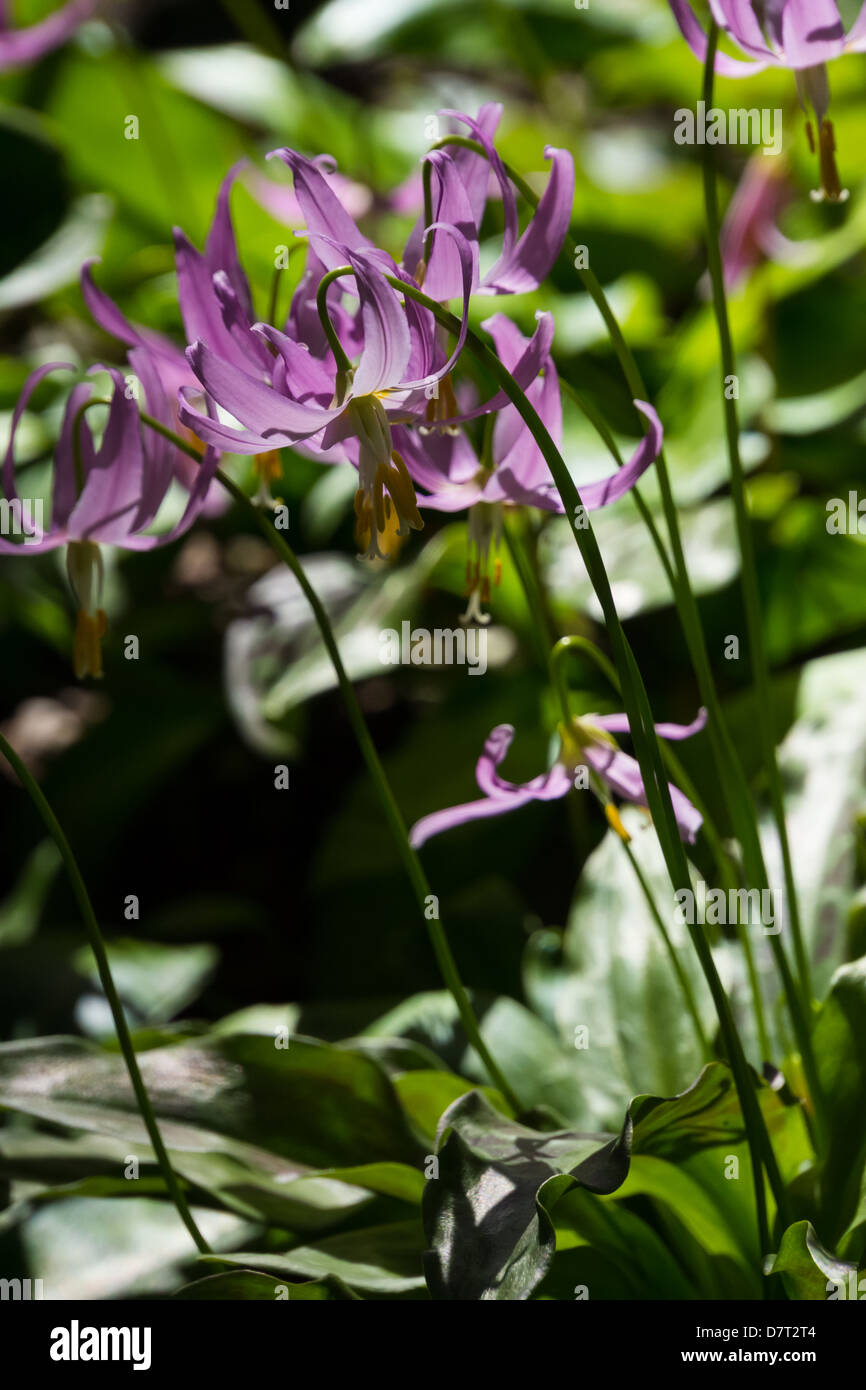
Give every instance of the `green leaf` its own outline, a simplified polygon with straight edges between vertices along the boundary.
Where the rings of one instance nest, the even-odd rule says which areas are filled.
[[[344,1049],[295,1038],[286,1050],[275,1048],[273,1038],[233,1035],[216,1040],[185,1041],[139,1053],[140,1065],[175,1169],[189,1182],[231,1210],[304,1232],[335,1224],[349,1212],[371,1203],[373,1193],[415,1205],[420,1198],[421,1149],[410,1131],[392,1084],[375,1060]],[[137,1112],[121,1058],[69,1039],[0,1046],[0,1107],[103,1137],[103,1171],[122,1173],[126,1153],[153,1162],[145,1128]],[[28,1163],[33,1174],[41,1162],[38,1143],[26,1157],[0,1159],[0,1166]],[[65,1176],[93,1173],[91,1153],[81,1168],[64,1166]]]
[[[211,1275],[185,1285],[171,1296],[175,1299],[186,1301],[334,1301],[353,1301],[358,1298],[336,1275],[300,1284],[288,1284],[274,1276],[248,1269],[234,1271]]]
[[[47,895],[56,876],[60,863],[59,854],[52,840],[47,839],[38,844],[26,861],[12,890],[0,905],[0,947],[18,946],[29,940],[37,930],[40,917]]]
[[[315,1279],[336,1276],[352,1288],[375,1294],[398,1294],[424,1289],[422,1266],[423,1234],[419,1220],[412,1220],[361,1229],[326,1237],[313,1245],[298,1247],[280,1254],[247,1252],[220,1258],[224,1261],[286,1275],[307,1275]],[[211,1257],[203,1256],[201,1261],[206,1264]]]
[[[815,1026],[814,1041],[820,1081],[828,1105],[830,1138],[821,1178],[823,1234],[833,1243],[841,1236],[856,1212],[866,1164],[866,1133],[862,1120],[866,1110],[866,956],[838,970]]]
[[[676,977],[659,932],[618,836],[610,830],[584,865],[560,944],[553,932],[538,932],[531,938],[524,960],[525,988],[531,1005],[551,1024],[568,1056],[573,1080],[573,1103],[565,1113],[571,1124],[614,1129],[630,1097],[637,1093],[676,1094],[704,1061]],[[631,849],[649,884],[697,1000],[706,1031],[712,1036],[714,1016],[711,1001],[682,925],[677,925],[669,880],[658,843],[641,812],[625,808],[622,819],[632,836]]]
[[[121,999],[134,1010],[140,1020],[150,1023],[167,1022],[199,996],[213,975],[219,959],[218,949],[207,943],[184,945],[167,945],[130,939],[115,939],[107,948],[111,968]],[[98,987],[98,974],[90,949],[83,946],[74,957],[77,968],[90,976]],[[112,1026],[109,1018],[105,1031],[110,1031]]]
[[[445,1141],[439,1152],[439,1175],[428,1183],[423,1206],[425,1230],[433,1250],[426,1262],[428,1285],[434,1299],[524,1300],[528,1298],[550,1265],[556,1240],[549,1208],[577,1181],[596,1192],[612,1192],[627,1176],[630,1133],[628,1123],[618,1139],[567,1132],[541,1133],[504,1117],[477,1091],[457,1100],[441,1119]]]
[[[639,1233],[648,1264],[660,1267],[659,1238],[676,1259],[663,1261],[668,1295],[710,1297],[760,1297],[760,1258],[745,1133],[733,1080],[726,1066],[717,1062],[706,1067],[691,1087],[671,1099],[639,1095],[630,1104],[618,1139],[575,1131],[543,1132],[502,1117],[476,1091],[456,1102],[443,1117],[438,1179],[428,1182],[422,1209],[432,1253],[427,1258],[428,1283],[434,1298],[525,1299],[532,1296],[552,1267],[556,1228],[568,1230],[564,1248],[587,1242],[602,1260],[605,1286],[627,1291],[616,1296],[637,1296],[639,1290],[630,1279],[630,1249],[638,1234],[630,1218],[608,1210],[608,1205],[626,1201],[652,1228]],[[789,1105],[755,1078],[786,1181],[802,1169],[808,1151],[800,1109]],[[601,1204],[566,1195],[578,1188],[599,1195]],[[569,1278],[576,1268],[571,1259],[565,1263]]]
[[[777,1255],[768,1259],[768,1273],[781,1274],[789,1297],[797,1300],[824,1301],[859,1297],[857,1269],[855,1265],[837,1259],[824,1248],[810,1222],[803,1220],[789,1226],[783,1235]]]

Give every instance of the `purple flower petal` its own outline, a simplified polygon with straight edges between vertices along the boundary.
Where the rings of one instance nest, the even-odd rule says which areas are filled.
[[[491,177],[491,164],[486,158],[464,147],[451,147],[451,155],[458,169],[467,194],[477,235],[480,229],[486,204]],[[503,112],[502,104],[491,102],[482,105],[475,120],[476,128],[491,146]]]
[[[560,252],[570,224],[575,188],[574,162],[569,152],[549,146],[545,150],[545,158],[552,159],[553,165],[545,190],[528,225],[510,254],[502,257],[482,281],[482,292],[496,294],[528,292],[538,287],[550,272]]]
[[[364,396],[395,386],[400,382],[409,361],[411,346],[408,323],[397,293],[383,276],[381,265],[365,253],[345,248],[345,262],[352,266],[360,302],[364,341],[360,359],[353,378],[352,396]]]
[[[548,312],[538,312],[536,316],[536,329],[525,350],[510,371],[520,389],[526,391],[536,378],[550,355],[554,331],[553,315]],[[480,417],[507,407],[511,400],[504,390],[500,390],[492,398],[480,405],[459,415],[440,421],[441,425],[454,425]]]
[[[140,425],[145,464],[142,481],[140,508],[132,529],[137,532],[144,530],[154,519],[174,476],[177,450],[170,441],[148,426]],[[143,387],[145,399],[144,403],[149,414],[169,430],[173,430],[175,422],[172,404],[163,391],[157,368],[152,356],[144,347],[131,349],[128,355],[129,364]]]
[[[410,830],[410,842],[415,849],[442,831],[474,820],[502,814],[535,800],[550,800],[563,796],[571,789],[572,780],[566,769],[558,763],[547,773],[523,786],[512,784],[499,777],[496,770],[505,757],[514,735],[513,726],[500,725],[493,730],[487,740],[476,770],[479,787],[488,793],[484,799],[448,808],[425,817],[418,821]]]
[[[288,445],[294,442],[289,436],[276,434],[266,437],[252,430],[234,428],[208,414],[204,414],[190,401],[190,388],[182,387],[178,396],[178,415],[180,422],[199,439],[216,449],[244,455],[255,455]]]
[[[646,807],[648,803],[639,765],[635,759],[622,751],[603,745],[590,744],[583,748],[583,757],[587,765],[600,776],[611,789],[625,800],[634,804]],[[703,821],[701,815],[684,794],[674,785],[668,784],[676,821],[681,837],[693,844]]]
[[[272,388],[222,359],[201,341],[197,341],[187,350],[187,356],[196,377],[213,399],[247,428],[266,440],[265,448],[279,447],[315,434],[340,413],[341,407],[328,410],[298,403],[276,392]],[[186,415],[194,414],[187,406]],[[193,426],[184,415],[184,422]]]
[[[514,405],[509,404],[497,414],[493,432],[492,453],[495,464],[528,491],[551,480],[549,468],[533,436]],[[527,396],[557,447],[562,441],[562,411],[558,375],[552,358],[549,354],[541,368],[543,375],[539,375],[526,390]],[[496,314],[481,325],[490,333],[500,360],[510,371],[516,365],[529,342],[504,314]]]
[[[321,245],[321,258],[327,269],[334,269],[346,262],[338,249],[345,247],[355,252],[371,248],[371,243],[360,231],[329,185],[315,162],[288,148],[281,148],[268,153],[267,158],[279,157],[292,170],[295,193],[303,213],[308,234],[320,234],[326,239]]]
[[[14,445],[17,427],[35,389],[52,371],[59,370],[75,371],[73,364],[62,362],[50,362],[35,369],[27,378],[14,408],[10,428],[10,433],[2,468],[2,481],[4,496],[9,501],[15,500],[19,497],[16,489],[15,472]]]
[[[239,173],[247,164],[247,159],[241,159],[231,167],[220,185],[214,218],[205,243],[205,256],[213,274],[219,271],[226,275],[247,320],[253,317],[252,299],[247,278],[240,262],[230,212],[229,198],[232,186]]]
[[[23,29],[7,29],[0,33],[0,71],[30,64],[61,45],[93,13],[99,0],[75,0],[39,23]]]
[[[469,242],[457,228],[445,223],[434,223],[431,228],[438,232],[437,240],[443,236],[454,243],[460,264],[462,304],[460,328],[451,355],[434,370],[415,380],[399,382],[402,389],[425,389],[442,379],[454,368],[464,347],[468,329],[469,302],[473,283],[477,280],[477,245]]]
[[[586,512],[593,511],[617,501],[629,491],[659,455],[663,440],[663,430],[655,410],[645,402],[635,401],[635,407],[650,420],[650,428],[629,462],[607,478],[579,487],[580,501]],[[499,466],[485,489],[485,499],[491,501],[502,500],[561,513],[566,508],[553,480],[537,482],[531,489],[506,466]]]
[[[124,377],[115,369],[110,370],[114,388],[101,445],[89,461],[80,495],[68,518],[67,532],[70,539],[101,541],[122,545],[134,529],[134,522],[140,510],[143,480],[143,451],[138,410],[134,397],[127,398]],[[85,419],[81,431],[90,433],[90,428]]]
[[[515,193],[507,174],[503,163],[491,139],[489,122],[474,119],[465,114],[452,109],[444,108],[439,113],[467,126],[472,136],[484,149],[492,172],[499,185],[502,197],[505,223],[502,254],[486,278],[495,279],[501,267],[508,263],[517,241],[518,229],[518,219]]]
[[[179,228],[174,228],[174,237],[178,287],[178,297],[187,340],[191,342],[200,339],[223,359],[241,369],[247,369],[252,365],[229,327],[225,324],[221,305],[214,288],[214,274],[206,256],[196,250]]]
[[[703,730],[706,725],[708,717],[707,710],[702,707],[690,725],[681,725],[673,723],[658,723],[654,725],[656,734],[670,740],[683,740],[694,736]],[[615,734],[630,734],[628,715],[620,714],[587,716],[586,722]]]
[[[433,171],[432,224],[448,224],[456,228],[474,251],[473,274],[470,292],[478,287],[477,249],[477,229],[468,195],[456,162],[445,150],[434,150],[426,158]],[[464,266],[460,248],[454,238],[434,234],[430,257],[424,271],[423,288],[430,297],[441,302],[466,294]],[[413,278],[422,259],[427,232],[422,214],[411,233],[404,253],[403,264]]]
[[[396,426],[391,429],[394,449],[401,455],[415,484],[430,492],[439,493],[450,487],[458,487],[473,480],[480,467],[478,458],[470,441],[462,431],[456,434],[434,430],[421,436],[417,430]],[[434,509],[446,510],[437,506],[437,498],[429,499]],[[419,507],[427,500],[418,497]]]
[[[688,0],[668,0],[675,18],[685,39],[695,56],[701,63],[705,63],[707,51],[707,37]],[[729,77],[747,77],[759,72],[778,59],[766,49],[767,54],[766,59],[745,61],[732,58],[722,52],[717,52],[714,66],[717,74]]]
[[[658,456],[663,446],[663,429],[656,411],[648,403],[636,400],[633,405],[649,420],[650,428],[628,463],[607,479],[580,487],[579,492],[582,505],[589,512],[617,500],[630,490]]]
[[[787,0],[782,16],[782,46],[786,66],[796,69],[808,68],[831,60],[841,55],[845,46],[844,27],[835,0]]]

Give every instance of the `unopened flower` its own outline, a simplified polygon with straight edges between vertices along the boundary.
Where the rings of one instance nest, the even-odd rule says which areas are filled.
[[[186,343],[203,336],[226,359],[252,370],[265,367],[271,359],[266,344],[250,332],[253,315],[251,292],[238,255],[230,211],[230,193],[246,161],[242,160],[231,167],[219,187],[213,220],[202,252],[198,252],[180,228],[173,229],[179,305]],[[178,415],[178,392],[185,387],[207,407],[183,349],[161,333],[131,323],[107,294],[94,283],[92,269],[96,259],[91,259],[81,268],[82,297],[95,321],[104,331],[130,348],[145,348],[169,409],[172,429],[203,452],[203,446],[197,435],[186,429]],[[174,451],[178,479],[186,488],[193,485],[199,467],[179,451]],[[263,497],[275,473],[267,459],[259,470]],[[208,511],[219,511],[224,506],[222,491],[215,488],[207,502]]]
[[[817,136],[807,123],[810,146],[819,156],[822,187],[812,195],[816,200],[843,201],[848,195],[841,185],[835,161],[836,148],[833,126],[827,118],[830,96],[826,64],[848,52],[866,52],[866,4],[861,6],[852,24],[846,29],[835,0],[709,0],[711,12],[720,29],[747,55],[745,61],[717,52],[714,71],[725,77],[744,77],[771,67],[789,68],[795,73],[800,100],[805,112],[811,106],[817,122]],[[674,16],[691,49],[702,62],[706,60],[707,38],[688,0],[669,0]]]
[[[514,738],[514,727],[500,724],[491,733],[476,766],[476,780],[483,798],[433,813],[416,822],[409,835],[415,849],[445,830],[479,819],[500,815],[537,800],[546,801],[563,797],[577,785],[579,769],[585,769],[589,784],[597,784],[602,802],[608,806],[610,792],[629,802],[646,808],[647,798],[638,762],[619,748],[613,736],[630,732],[626,714],[604,716],[590,715],[572,720],[569,727],[560,726],[561,752],[549,771],[522,785],[503,780],[498,771]],[[677,787],[668,785],[681,838],[693,844],[703,820],[699,812]],[[655,725],[656,734],[667,739],[685,739],[699,732],[706,725],[706,711],[702,709],[693,723],[687,726],[665,723]],[[608,814],[609,823],[620,833],[616,815]]]

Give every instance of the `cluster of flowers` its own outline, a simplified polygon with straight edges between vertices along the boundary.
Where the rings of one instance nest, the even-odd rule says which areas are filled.
[[[69,578],[78,607],[74,660],[79,676],[102,674],[100,640],[107,625],[101,597],[103,544],[137,550],[168,543],[190,527],[205,507],[221,452],[253,455],[263,480],[274,474],[277,449],[292,448],[325,462],[349,464],[357,470],[356,535],[366,556],[382,559],[393,555],[399,537],[422,526],[421,508],[470,512],[478,556],[468,575],[471,607],[477,616],[487,594],[489,545],[503,506],[563,507],[537,443],[504,392],[461,411],[454,379],[465,343],[471,295],[500,296],[537,288],[551,270],[568,229],[574,194],[574,165],[568,151],[547,147],[551,170],[536,210],[521,233],[515,193],[493,141],[502,108],[491,103],[474,118],[452,110],[439,113],[467,133],[472,144],[435,148],[427,155],[428,212],[417,219],[399,263],[366,238],[341,201],[331,165],[285,148],[272,152],[292,171],[295,197],[306,222],[307,261],[283,324],[255,322],[250,288],[239,259],[229,206],[237,165],[225,176],[203,252],[175,231],[179,305],[188,346],[184,350],[161,335],[131,324],[94,281],[91,262],[82,269],[83,296],[97,324],[127,347],[129,371],[107,368],[112,386],[100,442],[90,428],[93,382],[84,379],[70,391],[56,448],[51,522],[38,544],[25,547],[0,539],[0,553],[32,554],[66,545]],[[565,793],[579,764],[588,768],[598,786],[646,805],[638,764],[615,746],[611,731],[627,732],[627,720],[579,722],[562,731],[563,752],[553,771],[522,788],[508,785],[495,772],[511,737],[505,725],[492,733],[477,773],[485,800],[418,824],[416,844],[450,824]],[[559,383],[552,355],[553,316],[542,312],[529,339],[501,312],[485,323],[500,358],[558,443],[563,433]],[[580,490],[588,511],[622,497],[656,458],[662,443],[661,424],[649,403],[635,402],[647,419],[647,433],[630,461],[610,477]],[[491,189],[501,199],[504,229],[500,254],[485,275],[479,269],[479,231]],[[2,472],[4,495],[16,500],[15,441],[18,424],[36,385],[64,363],[48,363],[30,375],[16,408]],[[161,505],[174,481],[189,493],[183,516],[167,534],[152,529]],[[462,307],[452,349],[431,307],[453,299]],[[462,425],[481,416],[494,417],[483,459],[479,459]],[[701,817],[674,788],[682,835],[694,839]],[[199,464],[177,446],[179,437],[196,441]],[[695,729],[663,726],[660,733],[675,738]]]

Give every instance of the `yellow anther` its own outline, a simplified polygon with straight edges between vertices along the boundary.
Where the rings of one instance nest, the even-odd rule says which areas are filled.
[[[606,818],[610,826],[623,841],[629,844],[631,837],[624,826],[619,813],[613,802],[607,802],[604,807]]]
[[[281,478],[282,474],[282,462],[278,451],[274,450],[254,456],[254,465],[260,480],[263,484],[269,484]]]

